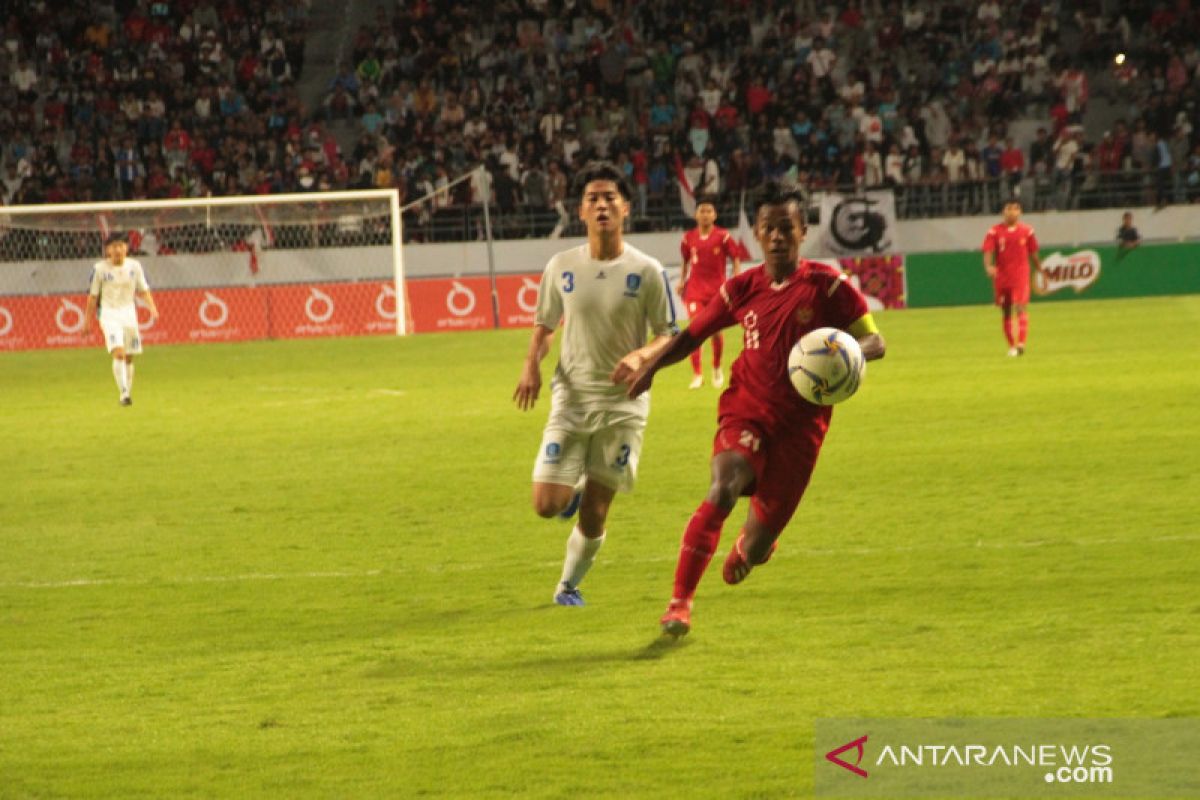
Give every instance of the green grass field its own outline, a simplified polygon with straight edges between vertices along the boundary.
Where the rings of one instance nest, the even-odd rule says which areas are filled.
[[[605,548],[584,587],[589,607],[565,610],[549,604],[569,524],[536,519],[529,507],[529,472],[549,404],[522,415],[511,402],[527,331],[155,348],[140,359],[134,408],[120,408],[103,350],[0,354],[0,797],[294,797],[771,798],[809,795],[813,781],[813,719],[828,717],[1152,717],[1200,715],[1200,296],[1040,305],[1033,308],[1030,355],[1006,359],[997,312],[987,307],[884,313],[879,320],[891,347],[853,400],[838,410],[812,485],[774,560],[736,589],[722,584],[718,568],[736,524],[698,594],[692,635],[672,646],[657,637],[683,526],[706,490],[716,391],[688,391],[686,364],[662,373],[656,386],[637,492],[616,500]]]

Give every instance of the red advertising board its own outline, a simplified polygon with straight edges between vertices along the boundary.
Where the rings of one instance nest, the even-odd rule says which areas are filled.
[[[497,287],[499,298],[500,327],[531,327],[534,323],[541,273],[532,275],[504,276],[497,277]]]
[[[406,287],[414,332],[427,332],[494,328],[494,321],[489,280],[483,276],[449,279],[411,280],[406,283]]]
[[[395,288],[391,282],[373,282],[312,285],[289,285],[273,286],[263,290],[269,293],[272,338],[297,338],[395,333],[397,309]]]
[[[149,344],[380,334],[392,334],[396,328],[397,303],[394,286],[389,280],[368,282],[165,290],[154,292],[161,317],[153,321],[139,299],[139,317],[144,341]],[[99,332],[85,337],[82,332],[86,296],[80,295],[0,297],[0,351],[102,345]],[[495,326],[490,284],[485,276],[407,281],[410,330],[424,332],[487,329]],[[540,274],[500,276],[497,283],[501,327],[529,327],[534,323]]]

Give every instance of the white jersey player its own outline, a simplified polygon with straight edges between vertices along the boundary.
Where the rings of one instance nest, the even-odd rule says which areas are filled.
[[[113,375],[118,387],[120,405],[132,405],[131,393],[134,373],[133,356],[142,353],[142,345],[137,316],[136,298],[142,299],[154,320],[158,318],[158,312],[139,261],[127,257],[128,247],[124,234],[114,233],[105,242],[105,258],[94,265],[90,285],[85,316],[84,334],[90,333],[92,317],[97,316],[107,350],[111,354]]]
[[[556,254],[546,266],[541,282],[534,331],[514,399],[522,410],[533,408],[542,384],[540,367],[560,322],[564,325],[559,361],[552,382],[551,409],[533,469],[533,507],[541,517],[572,516],[577,509],[580,516],[568,539],[562,574],[553,598],[559,605],[584,605],[578,589],[605,537],[605,520],[616,492],[633,489],[650,398],[628,399],[618,384],[666,345],[677,331],[673,302],[666,274],[660,262],[623,242],[622,228],[629,209],[630,193],[622,172],[609,162],[591,162],[576,179],[582,191],[579,216],[587,226],[588,244]],[[656,337],[647,345],[648,331]]]

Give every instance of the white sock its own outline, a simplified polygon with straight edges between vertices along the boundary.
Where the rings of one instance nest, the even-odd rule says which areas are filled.
[[[112,366],[113,374],[122,397],[128,393],[128,388],[126,378],[125,363],[123,359],[113,359]]]
[[[125,362],[126,374],[126,393],[131,395],[134,376],[134,366],[133,362]]]
[[[577,588],[593,564],[596,555],[604,541],[606,534],[594,539],[585,536],[577,524],[567,539],[566,552],[560,584],[564,583],[573,588]]]

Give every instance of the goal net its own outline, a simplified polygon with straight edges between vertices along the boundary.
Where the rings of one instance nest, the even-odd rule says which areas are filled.
[[[161,315],[154,323],[146,312],[140,316],[145,342],[193,342],[372,334],[404,334],[410,329],[406,313],[400,206],[397,193],[389,190],[0,208],[0,350],[97,344],[83,336],[83,311],[93,263],[103,257],[103,241],[110,232],[123,231],[129,236],[130,256],[142,262]]]

